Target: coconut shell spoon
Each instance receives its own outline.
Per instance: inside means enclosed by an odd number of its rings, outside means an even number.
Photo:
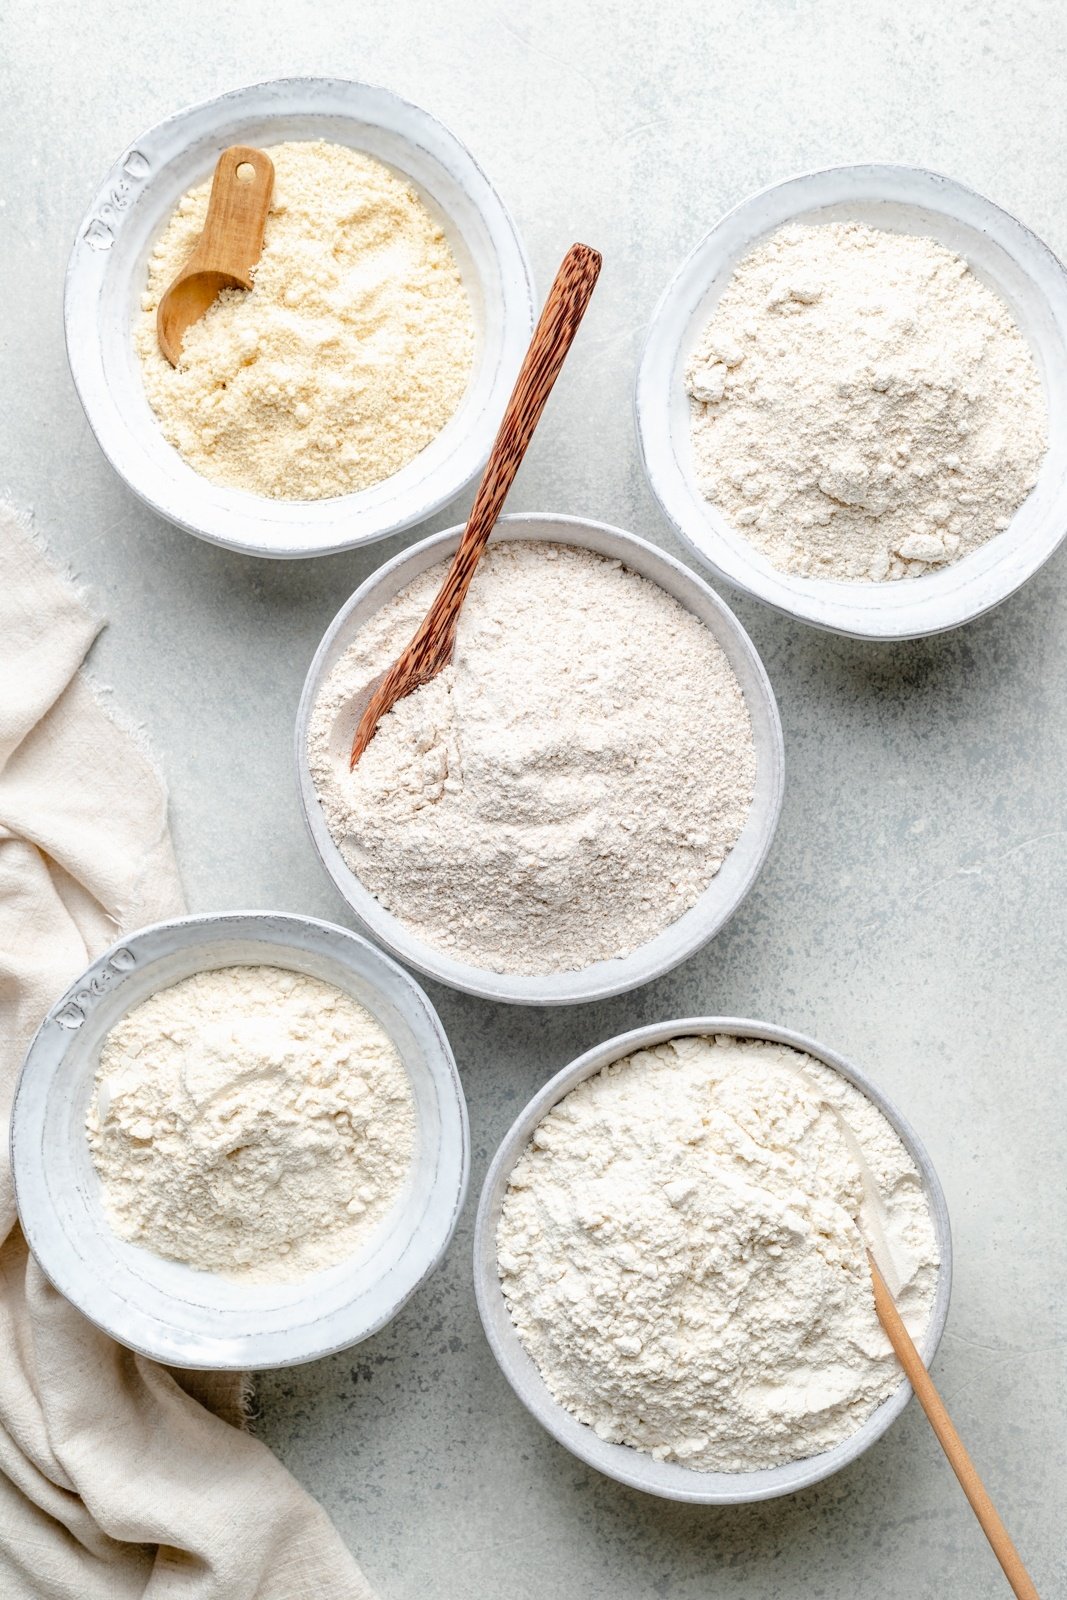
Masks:
[[[187,262],[162,296],[157,312],[157,335],[161,351],[172,366],[179,364],[185,331],[205,313],[223,289],[252,289],[253,271],[262,251],[264,232],[273,192],[274,166],[264,151],[240,145],[225,149],[216,164],[203,230]]]
[[[575,244],[566,254],[554,280],[506,408],[458,548],[441,587],[411,642],[388,670],[370,683],[360,698],[362,706],[351,749],[350,767],[354,767],[370,742],[380,720],[395,703],[435,677],[452,660],[460,611],[478,564],[592,295],[601,267],[601,255],[587,245]]]

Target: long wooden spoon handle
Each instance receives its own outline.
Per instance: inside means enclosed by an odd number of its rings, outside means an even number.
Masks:
[[[581,322],[601,271],[602,257],[595,249],[580,243],[570,247],[557,272],[510,397],[457,552],[439,596],[440,608],[448,607],[455,615],[467,592],[473,575]]]
[[[872,1255],[868,1253],[877,1314],[909,1381],[1018,1600],[1039,1600],[1038,1593],[983,1484],[979,1475],[954,1426],[901,1317],[891,1293]]]
[[[362,712],[351,746],[350,767],[355,767],[381,719],[397,701],[434,677],[452,658],[460,610],[479,561],[580,324],[601,270],[601,255],[589,246],[575,243],[566,254],[557,273],[508,402],[468,520],[450,569],[410,644],[386,672]]]

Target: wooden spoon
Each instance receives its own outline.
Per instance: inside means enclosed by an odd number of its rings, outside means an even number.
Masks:
[[[475,571],[587,307],[601,268],[601,256],[587,245],[575,244],[567,253],[557,273],[507,405],[465,529],[448,574],[413,640],[389,669],[369,684],[360,699],[364,706],[351,747],[350,768],[355,766],[373,736],[379,721],[395,703],[435,677],[452,659],[460,610]]]
[[[224,288],[252,289],[252,271],[259,259],[273,190],[274,170],[271,160],[262,150],[238,145],[225,149],[216,164],[204,228],[189,259],[163,295],[157,310],[157,334],[162,353],[174,367],[179,363],[184,332],[203,315]]]
[[[1021,1600],[1039,1600],[1038,1593],[985,1488],[973,1463],[953,1425],[937,1390],[901,1317],[891,1293],[869,1249],[868,1256],[877,1314],[904,1371],[993,1550],[1015,1595]]]

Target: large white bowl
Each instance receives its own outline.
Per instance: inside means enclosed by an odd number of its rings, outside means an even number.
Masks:
[[[488,178],[462,143],[429,113],[381,87],[333,78],[287,78],[243,87],[177,113],[136,139],[110,170],[78,230],[67,270],[65,314],[68,357],[76,387],[97,441],[117,472],[152,509],[192,533],[223,546],[264,556],[294,558],[353,548],[422,521],[458,495],[482,469],[533,326],[530,268],[512,220]],[[404,469],[365,491],[320,501],[278,501],[215,484],[192,469],[165,439],[146,397],[132,338],[152,245],[186,189],[209,176],[222,149],[237,142],[261,145],[319,138],[351,146],[377,158],[411,183],[447,234],[472,302],[477,338],[473,378],[457,412],[438,436]]]
[[[832,168],[791,178],[745,200],[708,233],[678,270],[653,315],[636,379],[635,410],[641,452],[651,488],[678,533],[720,578],[779,609],[822,628],[858,637],[899,640],[948,630],[987,611],[1018,589],[1050,556],[1067,533],[1067,274],[1053,253],[1021,223],[981,195],[940,174],[902,166],[867,164]],[[961,255],[1010,308],[1033,353],[1042,382],[1049,415],[1049,448],[1035,488],[1006,530],[963,559],[919,577],[885,582],[845,582],[781,572],[701,494],[693,457],[684,369],[739,260],[764,236],[789,222],[824,223],[854,219],[885,230],[930,236]]]
[[[555,1399],[520,1339],[504,1299],[497,1266],[496,1233],[502,1204],[513,1170],[541,1119],[577,1084],[616,1060],[681,1036],[724,1035],[773,1041],[806,1053],[833,1068],[868,1097],[896,1131],[920,1173],[933,1221],[941,1258],[934,1304],[920,1352],[928,1367],[936,1352],[947,1319],[952,1277],[951,1233],[945,1197],[927,1152],[902,1115],[860,1070],[831,1050],[792,1030],[749,1020],[716,1017],[679,1020],[636,1029],[593,1048],[553,1077],[520,1113],[496,1153],[483,1185],[476,1222],[474,1245],[474,1281],[479,1312],[492,1351],[517,1397],[550,1434],[582,1461],[624,1484],[667,1499],[703,1504],[739,1504],[770,1499],[804,1489],[848,1465],[875,1443],[899,1416],[913,1393],[903,1376],[899,1386],[852,1436],[827,1452],[770,1469],[739,1473],[703,1472],[675,1462],[655,1461],[649,1453],[603,1440]]]
[[[595,1000],[638,987],[676,966],[720,931],[752,887],[768,854],[780,812],[785,775],[782,731],[773,692],[755,647],[732,612],[703,581],[661,550],[627,532],[587,520],[557,515],[523,514],[500,518],[492,539],[546,541],[587,549],[617,560],[667,591],[705,624],[723,650],[743,692],[752,723],[757,765],[754,799],[743,831],[707,890],[685,915],[625,958],[600,962],[579,971],[533,976],[497,973],[456,960],[419,938],[379,903],[347,865],[326,824],[307,762],[307,737],[314,704],[326,678],[368,619],[423,571],[453,556],[463,529],[446,530],[404,551],[373,574],[341,609],[328,629],[310,666],[297,715],[296,756],[301,800],[313,843],[329,875],[365,929],[406,963],[456,989],[498,1001],[532,1005],[561,1005]]]
[[[464,1097],[449,1044],[428,999],[407,973],[356,934],[313,919],[259,912],[182,918],[138,931],[97,959],[48,1014],[30,1047],[17,1088],[11,1123],[11,1155],[20,1220],[30,1248],[48,1277],[63,1295],[115,1339],[160,1361],[185,1367],[228,1369],[274,1367],[308,1361],[364,1339],[387,1323],[439,1262],[450,1240],[464,1199],[469,1173],[469,1141]],[[116,1021],[150,995],[204,969],[259,963],[284,967],[334,984],[371,1012],[393,1040],[409,1077],[416,1108],[416,1150],[412,1171],[397,1203],[360,1252],[331,1268],[283,1285],[246,1284],[172,1262],[119,1238],[108,1223],[84,1127],[102,1044]]]

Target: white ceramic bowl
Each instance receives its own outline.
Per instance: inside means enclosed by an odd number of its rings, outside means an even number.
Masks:
[[[194,534],[229,548],[272,557],[301,557],[352,548],[421,522],[458,495],[482,469],[533,326],[531,272],[512,220],[489,180],[460,141],[427,112],[380,87],[338,79],[288,78],[243,87],[181,111],[136,139],[109,172],[78,230],[67,271],[65,313],[68,357],[75,384],[96,439],[115,469],[153,510]],[[193,470],[167,441],[148,403],[131,340],[152,246],[185,190],[208,177],[222,148],[239,141],[258,145],[319,137],[366,151],[409,180],[446,231],[471,297],[477,333],[475,368],[466,396],[445,429],[410,464],[381,483],[359,493],[318,501],[277,501],[214,484]]]
[[[360,1341],[384,1326],[437,1265],[450,1241],[464,1199],[469,1173],[469,1141],[464,1097],[448,1041],[425,995],[407,973],[356,934],[317,920],[260,912],[182,918],[138,931],[97,959],[50,1011],[30,1047],[17,1088],[12,1116],[11,1153],[20,1220],[30,1248],[54,1286],[90,1319],[123,1344],[163,1362],[185,1367],[231,1369],[274,1367],[308,1361]],[[117,1237],[107,1221],[84,1127],[101,1048],[114,1023],[152,993],[199,971],[226,965],[260,963],[282,966],[332,983],[366,1007],[391,1036],[410,1078],[416,1106],[417,1144],[411,1175],[395,1206],[362,1251],[336,1266],[290,1284],[245,1284],[169,1261]]]
[[[810,624],[852,636],[881,639],[916,637],[950,629],[983,613],[1014,592],[1049,558],[1067,532],[1067,274],[1053,253],[1020,222],[977,193],[939,174],[915,168],[873,164],[839,167],[791,178],[742,202],[709,232],[679,269],[653,314],[637,377],[634,408],[647,479],[668,518],[702,561],[725,581]],[[1049,415],[1049,449],[1036,486],[1005,531],[957,562],[919,577],[888,582],[842,582],[780,572],[701,495],[694,466],[684,369],[739,260],[763,237],[789,222],[820,223],[854,219],[886,230],[930,236],[959,254],[1009,306],[1033,352],[1042,381]]]
[[[297,716],[296,754],[301,800],[313,843],[329,875],[366,930],[408,964],[454,988],[492,1000],[530,1005],[563,1005],[604,998],[645,984],[684,960],[721,930],[754,884],[771,845],[780,812],[785,774],[782,732],[773,692],[755,648],[732,612],[705,583],[664,552],[633,535],[599,523],[559,515],[521,514],[500,519],[493,540],[543,540],[591,550],[617,560],[667,591],[707,626],[724,652],[743,691],[752,723],[757,762],[755,797],[742,834],[707,890],[683,917],[623,959],[600,962],[579,971],[540,976],[501,974],[458,961],[414,935],[365,888],[344,860],[325,823],[307,761],[308,728],[319,689],[368,618],[426,569],[453,556],[463,529],[445,530],[401,553],[371,576],[341,609],[324,636],[308,672]]]
[[[693,1503],[734,1505],[770,1499],[804,1489],[850,1464],[882,1436],[904,1409],[913,1391],[905,1379],[854,1434],[830,1451],[774,1468],[740,1473],[704,1472],[672,1462],[661,1462],[634,1448],[602,1440],[554,1398],[520,1340],[503,1296],[497,1267],[496,1234],[502,1204],[512,1172],[538,1123],[574,1086],[612,1062],[680,1036],[720,1034],[774,1041],[807,1053],[837,1071],[866,1095],[893,1126],[921,1174],[937,1237],[941,1262],[934,1306],[920,1352],[927,1366],[932,1361],[944,1330],[950,1298],[952,1270],[951,1232],[944,1195],[928,1154],[903,1117],[863,1073],[835,1052],[790,1029],[733,1018],[696,1018],[643,1027],[613,1038],[585,1053],[550,1080],[519,1115],[497,1151],[483,1185],[475,1227],[474,1278],[480,1316],[492,1351],[517,1397],[556,1440],[590,1466],[624,1484],[664,1498]]]

